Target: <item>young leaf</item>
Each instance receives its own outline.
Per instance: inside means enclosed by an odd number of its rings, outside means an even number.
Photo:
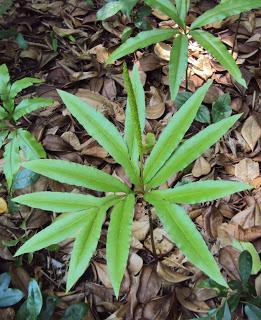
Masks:
[[[145,3],[154,9],[157,9],[171,18],[181,27],[185,27],[185,24],[182,18],[181,19],[176,8],[174,4],[169,0],[145,0]]]
[[[5,175],[8,187],[8,191],[9,190],[11,189],[14,176],[16,174],[19,169],[20,158],[19,157],[19,146],[17,137],[13,134],[13,135],[10,142],[5,146],[4,157],[4,166],[3,170]]]
[[[218,122],[209,126],[183,143],[175,153],[171,157],[152,179],[148,184],[147,189],[158,186],[167,180],[169,177],[182,170],[195,160],[210,147],[220,139],[234,124],[242,115],[235,115]]]
[[[96,17],[97,17],[97,20],[104,20],[108,18],[113,16],[114,15],[122,9],[122,3],[119,1],[113,1],[105,4],[102,8],[98,10]]]
[[[138,35],[130,38],[125,42],[110,55],[107,61],[107,64],[112,64],[114,61],[119,59],[131,53],[132,53],[138,49],[143,49],[141,48],[147,47],[153,44],[158,42],[163,41],[172,37],[179,32],[178,31],[177,29],[152,29],[154,30],[145,31],[138,33]]]
[[[227,17],[237,15],[243,12],[249,11],[253,9],[260,8],[261,6],[261,1],[259,0],[227,0],[211,9],[207,11],[200,16],[193,22],[191,26],[191,30],[203,26],[221,21]]]
[[[42,98],[28,98],[30,99],[25,99],[20,102],[15,109],[13,116],[13,119],[16,121],[26,114],[36,110],[40,108],[46,107],[51,105],[52,103],[53,105],[53,101],[52,99]]]
[[[229,117],[232,113],[231,103],[231,99],[229,94],[224,94],[220,96],[219,96],[217,100],[213,105],[212,108],[211,115],[213,122],[217,122],[225,118]]]
[[[18,93],[19,93],[23,90],[33,85],[34,84],[38,84],[43,82],[42,80],[34,78],[26,77],[24,78],[16,81],[11,85],[10,92],[10,96],[11,98],[15,98]]]
[[[3,107],[0,106],[0,120],[6,119],[8,116],[8,114]]]
[[[29,283],[28,290],[28,297],[26,303],[27,311],[28,309],[29,313],[32,317],[32,319],[37,319],[37,317],[40,313],[42,308],[43,301],[41,291],[35,279],[31,279]]]
[[[16,253],[15,256],[18,256],[26,253],[30,253],[47,247],[54,244],[58,243],[68,238],[73,237],[77,234],[82,227],[84,223],[88,220],[88,216],[94,212],[98,212],[96,208],[93,209],[83,210],[59,217],[49,226],[39,232],[22,245]]]
[[[88,218],[82,223],[81,229],[75,240],[71,257],[69,266],[68,279],[67,277],[66,291],[68,292],[85,271],[89,264],[91,258],[97,246],[99,239],[101,231],[102,225],[104,221],[108,205],[104,205],[97,210],[97,208],[88,214]]]
[[[29,162],[23,163],[23,167],[31,170],[39,174],[41,174],[59,182],[68,184],[75,185],[87,188],[94,190],[108,192],[124,192],[129,193],[130,189],[118,179],[104,172],[93,167],[82,165],[68,161],[60,160],[45,159],[43,160],[34,160]]]
[[[18,197],[12,199],[12,201],[35,208],[39,208],[39,209],[57,212],[72,212],[89,209],[90,208],[100,206],[104,202],[104,198],[99,198],[89,195],[80,194],[76,193],[60,192],[51,192],[46,191],[42,192],[36,192],[18,196]]]
[[[169,71],[169,84],[171,96],[171,99],[174,101],[178,93],[180,85],[184,77],[186,71],[188,60],[188,39],[186,35],[179,34],[181,35],[177,35],[176,39],[174,40],[172,49],[170,54]]]
[[[131,239],[131,234],[135,200],[134,194],[130,194],[115,205],[111,213],[111,218],[110,222],[107,236],[106,253],[108,269],[111,281],[114,291],[117,299],[119,295],[120,286],[123,278],[127,263]]]
[[[222,286],[227,287],[227,284],[224,279],[215,260],[209,250],[201,235],[183,208],[179,206],[159,199],[151,195],[147,195],[147,201],[153,204],[164,227],[171,239],[187,257],[193,264]]]
[[[244,183],[228,181],[218,180],[209,180],[205,181],[200,181],[196,182],[188,183],[184,185],[175,187],[173,189],[157,190],[149,192],[154,196],[171,202],[183,204],[191,204],[200,203],[208,201],[212,201],[230,195],[234,193],[239,192],[253,188],[252,186]]]
[[[10,76],[9,73],[7,66],[5,64],[1,64],[3,65],[0,65],[0,95],[5,97],[9,89]]]
[[[182,139],[184,135],[189,128],[191,124],[197,113],[199,107],[203,99],[211,84],[211,82],[207,82],[204,86],[197,90],[195,94],[189,98],[183,106],[178,110],[160,136],[149,157],[145,163],[144,170],[144,180],[147,184],[152,178],[160,169],[169,158]]]
[[[123,72],[125,88],[127,92],[128,98],[128,104],[130,109],[131,121],[133,128],[134,137],[136,140],[138,148],[139,155],[143,154],[142,153],[142,135],[141,126],[139,118],[138,107],[134,91],[130,77],[128,71],[127,66],[128,65],[124,64]]]
[[[3,130],[5,131],[0,131],[0,149],[2,147],[5,141],[5,140],[7,137],[9,133],[9,131],[7,130]]]
[[[239,257],[239,270],[242,283],[244,287],[246,286],[251,275],[252,267],[252,257],[250,253],[246,250],[242,252],[241,253]]]
[[[182,22],[183,20],[185,24],[186,22],[186,20],[187,14],[189,10],[190,4],[190,0],[176,0],[176,5],[177,11],[179,15],[179,16],[182,20]]]
[[[89,105],[84,102],[79,98],[73,95],[63,91],[57,90],[64,103],[71,113],[94,139],[108,151],[111,155],[125,170],[134,183],[138,182],[138,177],[134,174],[131,161],[129,157],[127,147],[123,139],[118,131],[114,125],[108,120],[99,112]]]
[[[225,69],[229,71],[229,72],[236,81],[243,86],[246,87],[246,83],[242,76],[241,72],[235,61],[233,57],[228,51],[225,45],[218,38],[214,36],[211,33],[201,30],[190,31],[191,36],[203,47],[215,57],[220,64],[224,66]]]
[[[17,289],[9,288],[9,286],[11,279],[9,274],[7,273],[2,273],[0,276],[0,308],[8,307],[13,305],[17,303],[22,299],[24,295],[23,292]]]
[[[18,142],[20,146],[20,148],[24,151],[25,155],[28,160],[33,160],[46,157],[46,153],[43,147],[29,131],[21,129],[17,129],[18,137]]]

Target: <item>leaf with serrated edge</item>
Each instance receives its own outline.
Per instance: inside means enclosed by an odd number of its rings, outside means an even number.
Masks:
[[[123,278],[127,263],[131,239],[132,224],[133,218],[134,209],[135,201],[135,196],[131,194],[115,205],[111,213],[111,217],[108,231],[106,248],[106,252],[107,262],[109,274],[116,298],[118,298],[121,283]]]
[[[172,49],[170,54],[169,71],[169,86],[170,88],[171,98],[174,102],[179,90],[180,86],[185,74],[187,66],[188,60],[188,39],[186,35],[177,35],[176,39],[174,40]]]
[[[166,201],[160,201],[151,195],[146,198],[152,204],[153,204],[160,219],[171,240],[174,241],[177,246],[187,257],[193,264],[222,286],[228,287],[223,277],[215,260],[209,250],[201,235],[183,208],[179,206]]]
[[[107,61],[107,64],[112,64],[114,61],[134,52],[138,49],[143,49],[141,48],[147,47],[151,45],[168,39],[178,33],[178,29],[152,29],[154,30],[145,31],[138,33],[138,35],[134,37],[132,37],[127,40],[118,48],[110,55]]]
[[[191,36],[204,48],[216,58],[219,63],[227,70],[229,71],[229,72],[236,81],[243,86],[246,87],[246,83],[243,77],[242,76],[241,72],[235,61],[233,57],[228,51],[225,45],[218,38],[214,36],[210,33],[206,31],[200,30],[190,31]]]
[[[159,199],[163,199],[171,202],[183,204],[193,204],[216,200],[225,197],[234,193],[239,192],[246,190],[254,188],[250,185],[243,183],[231,181],[216,180],[209,180],[207,181],[200,181],[196,182],[188,183],[184,185],[175,187],[173,189],[159,190],[151,191],[150,194]],[[146,200],[146,194],[145,197]]]
[[[54,192],[45,191],[41,192],[36,192],[28,194],[22,195],[12,199],[12,201],[35,208],[51,211],[58,212],[72,212],[89,209],[90,208],[99,206],[103,203],[106,198],[99,198],[89,195],[75,193],[61,192]],[[109,196],[114,198],[118,196]]]
[[[160,169],[169,158],[184,136],[184,135],[189,128],[192,122],[196,115],[205,95],[209,88],[212,82],[207,82],[204,86],[197,90],[195,94],[191,96],[179,110],[175,114],[170,121],[167,127],[164,129],[145,164],[144,169],[144,180],[147,184],[152,178]]]
[[[91,258],[97,246],[100,236],[102,225],[103,224],[108,206],[102,206],[101,208],[90,213],[88,217],[82,224],[81,230],[76,237],[74,244],[70,261],[66,289],[67,293],[71,289],[76,282],[85,271],[89,264]]]
[[[146,189],[156,187],[165,182],[169,178],[176,173],[182,170],[195,160],[210,147],[220,139],[234,124],[241,116],[240,114],[225,119],[209,126],[208,127],[184,142],[171,157],[152,179],[152,180],[148,182]]]
[[[21,148],[24,152],[26,157],[28,160],[32,160],[46,157],[46,153],[43,147],[36,139],[31,133],[26,130],[20,129],[17,130],[18,136],[18,141]]]
[[[58,92],[64,103],[68,109],[72,114],[92,137],[102,146],[103,146],[118,163],[122,165],[128,175],[131,179],[133,183],[138,183],[138,177],[134,173],[131,161],[129,157],[128,150],[126,145],[122,137],[116,127],[99,112],[79,98],[75,96],[64,91],[58,90]]]
[[[181,19],[175,6],[170,0],[145,0],[145,3],[154,9],[157,9],[171,18],[180,26],[185,28],[185,24],[183,20]]]
[[[3,169],[6,179],[9,191],[11,189],[14,176],[18,171],[19,169],[20,158],[19,157],[19,146],[18,141],[15,135],[13,133],[13,137],[9,137],[12,139],[11,140],[8,144],[5,145],[4,158],[4,165]]]
[[[205,25],[215,23],[221,21],[226,18],[232,16],[237,15],[243,12],[249,11],[253,9],[260,8],[261,6],[261,0],[227,0],[211,9],[205,12],[194,21],[191,26],[191,29],[195,29]]]
[[[123,183],[118,179],[102,171],[90,166],[81,165],[79,164],[63,160],[43,159],[45,160],[35,160],[28,162],[23,163],[22,166],[37,173],[48,177],[59,182],[83,187],[88,188],[94,190],[108,192],[124,192],[129,193],[130,189]]]

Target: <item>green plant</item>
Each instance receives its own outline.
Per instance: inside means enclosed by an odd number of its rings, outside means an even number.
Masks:
[[[117,1],[112,0],[108,0],[105,2],[107,2],[102,8],[98,10],[97,15],[97,19],[100,20],[104,20],[114,15],[120,11],[125,14],[129,16],[133,7],[137,4],[138,0],[130,0],[126,1],[122,0],[115,0]]]
[[[238,267],[240,275],[240,280],[232,280],[228,282],[229,288],[222,287],[214,281],[210,279],[205,281],[200,284],[200,287],[207,288],[211,288],[217,290],[218,296],[223,298],[222,305],[218,308],[211,309],[206,317],[196,318],[201,319],[209,320],[214,319],[219,320],[226,319],[224,320],[232,319],[231,313],[233,313],[238,307],[241,302],[244,306],[244,311],[246,316],[248,320],[257,320],[261,318],[261,297],[257,295],[254,285],[250,281],[251,272],[253,267],[252,256],[246,249],[240,253],[238,264]]]
[[[178,24],[179,28],[173,29],[155,29],[138,33],[138,35],[130,38],[116,49],[108,58],[107,63],[110,64],[119,59],[137,50],[168,39],[175,37],[170,55],[169,70],[169,82],[171,98],[174,101],[178,93],[179,87],[185,75],[188,62],[188,37],[191,36],[210,53],[211,53],[224,68],[228,70],[234,79],[243,86],[246,87],[246,83],[242,76],[241,72],[232,56],[227,50],[224,44],[216,37],[210,33],[199,28],[212,23],[220,21],[230,16],[239,14],[252,9],[261,7],[261,0],[225,0],[214,8],[207,11],[196,19],[189,28],[186,24],[186,16],[189,9],[190,0],[176,0],[176,5],[170,0],[145,0],[145,3],[153,8],[159,10],[170,17]]]
[[[11,279],[10,275],[7,273],[2,273],[0,276],[0,308],[7,307],[11,306],[19,302],[23,297],[24,296],[23,292],[18,289],[9,288],[10,283]]]
[[[80,186],[99,191],[114,193],[101,198],[77,193],[45,192],[37,192],[16,197],[12,200],[24,205],[60,213],[66,212],[60,216],[48,227],[31,238],[17,251],[16,256],[42,249],[71,237],[75,238],[74,246],[71,257],[67,281],[67,291],[71,289],[87,267],[96,248],[101,230],[107,211],[112,207],[110,223],[108,231],[106,251],[108,270],[115,294],[118,298],[121,283],[127,262],[131,238],[131,233],[134,207],[137,199],[141,197],[148,202],[148,207],[153,204],[164,227],[172,240],[187,255],[188,259],[215,281],[223,286],[227,286],[212,255],[209,251],[203,239],[184,209],[177,204],[195,203],[214,200],[252,187],[247,184],[228,181],[200,181],[164,190],[155,190],[163,183],[176,173],[184,169],[224,135],[241,116],[235,115],[211,125],[188,140],[181,141],[196,115],[199,107],[212,82],[207,83],[201,88],[179,109],[163,132],[146,160],[144,155],[154,144],[153,135],[147,136],[145,151],[142,142],[142,138],[145,122],[145,97],[138,70],[135,65],[131,79],[125,64],[124,71],[125,86],[128,94],[124,139],[114,125],[100,113],[77,97],[66,92],[58,90],[59,95],[71,113],[87,131],[89,135],[96,139],[125,170],[134,188],[130,188],[118,179],[93,167],[60,160],[34,160],[23,164],[24,167],[62,183]]]
[[[2,106],[0,106],[0,149],[4,144],[4,171],[9,191],[11,190],[14,176],[19,171],[20,157],[19,153],[21,149],[24,153],[24,157],[28,160],[31,160],[41,158],[45,158],[46,154],[41,144],[34,138],[30,132],[19,127],[19,120],[25,115],[42,107],[46,107],[53,103],[52,99],[40,98],[28,98],[23,100],[15,107],[15,96],[23,90],[35,84],[41,83],[42,81],[38,79],[28,77],[18,80],[11,84],[10,81],[10,76],[6,65],[2,64],[0,67],[0,97],[2,102]]]

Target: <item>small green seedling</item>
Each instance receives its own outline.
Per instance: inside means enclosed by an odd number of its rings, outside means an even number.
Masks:
[[[157,9],[171,18],[178,24],[178,28],[169,28],[155,29],[138,33],[137,36],[130,38],[116,49],[108,58],[107,63],[110,64],[119,59],[137,50],[165,40],[174,38],[173,45],[170,56],[169,69],[169,82],[171,98],[174,101],[178,93],[180,85],[185,76],[188,62],[188,49],[189,37],[193,38],[215,58],[232,76],[242,86],[246,87],[246,83],[242,76],[241,72],[232,56],[221,41],[210,33],[206,31],[199,29],[204,26],[221,21],[230,16],[236,15],[249,10],[261,7],[261,0],[228,0],[224,1],[212,9],[208,10],[193,22],[190,27],[186,26],[186,19],[190,4],[190,0],[176,0],[176,5],[170,0],[144,0],[145,3],[154,9]]]
[[[23,151],[25,159],[30,160],[42,158],[46,158],[46,153],[42,146],[33,136],[30,132],[19,127],[19,120],[25,115],[37,109],[51,105],[54,100],[43,98],[30,98],[22,100],[16,107],[15,104],[15,96],[23,90],[35,84],[41,83],[42,81],[38,79],[28,77],[18,80],[11,84],[7,65],[3,64],[0,67],[0,96],[2,103],[0,107],[0,148],[4,147],[4,171],[9,191],[11,190],[15,174],[18,172],[20,165],[20,150]]]
[[[229,288],[224,287],[218,284],[211,279],[205,281],[201,283],[200,287],[206,288],[210,288],[214,289],[218,291],[218,296],[223,298],[222,305],[218,308],[211,309],[206,317],[196,318],[199,319],[211,320],[214,319],[219,320],[226,319],[224,320],[232,319],[232,313],[236,311],[241,302],[244,306],[244,311],[246,316],[248,320],[257,320],[261,318],[261,297],[257,295],[254,285],[250,281],[251,272],[253,268],[253,263],[251,254],[246,250],[241,252],[238,263],[238,268],[240,275],[240,280],[232,280],[228,282]]]
[[[69,291],[86,269],[96,248],[107,211],[112,208],[106,248],[108,270],[115,295],[118,297],[127,262],[131,239],[133,215],[136,201],[141,198],[155,207],[158,216],[173,242],[182,250],[189,260],[216,282],[223,286],[227,286],[216,262],[196,227],[180,204],[193,204],[216,199],[251,188],[248,184],[228,181],[199,181],[168,189],[156,189],[174,175],[184,169],[220,139],[234,124],[241,116],[235,115],[211,125],[187,140],[183,140],[212,82],[207,83],[194,94],[187,101],[175,114],[161,134],[156,144],[151,134],[145,141],[145,151],[142,141],[145,123],[145,96],[137,67],[133,68],[131,79],[125,64],[124,71],[125,86],[128,94],[124,137],[123,138],[114,125],[100,113],[77,97],[64,91],[57,91],[71,113],[93,138],[97,140],[124,169],[133,185],[132,189],[115,177],[93,167],[60,160],[35,160],[22,164],[26,168],[60,182],[100,191],[114,193],[100,198],[85,194],[57,192],[37,192],[16,197],[12,201],[32,207],[63,213],[48,227],[31,238],[17,251],[16,256],[42,249],[71,237],[75,238],[67,280],[67,291]],[[151,154],[146,158],[145,153],[152,148]]]

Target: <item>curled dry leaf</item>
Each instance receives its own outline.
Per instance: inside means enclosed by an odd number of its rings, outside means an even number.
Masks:
[[[169,239],[167,234],[165,230],[161,228],[157,228],[153,230],[153,234],[156,251],[157,254],[163,255],[168,253],[174,248],[174,244]],[[152,237],[148,236],[144,243],[145,247],[152,251],[151,238]]]
[[[209,207],[205,212],[203,215],[203,224],[204,228],[207,232],[210,237],[216,239],[218,235],[218,231],[217,233],[218,227],[222,224],[223,220],[223,217],[221,213],[217,208],[213,207]]]
[[[6,212],[7,212],[8,207],[6,202],[4,198],[0,197],[0,214],[2,214]]]
[[[98,62],[102,64],[105,64],[107,59],[108,59],[109,55],[108,49],[106,48],[101,44],[98,45],[92,48],[87,52],[91,54],[91,55],[95,55]]]
[[[178,288],[180,287],[176,288],[176,295],[178,300],[182,306],[186,309],[191,310],[189,311],[200,313],[204,313],[208,312],[209,308],[209,306],[203,301],[199,301],[194,298],[197,298],[193,294],[191,289],[183,287],[184,288]]]
[[[233,279],[240,279],[240,277],[238,269],[238,260],[240,253],[240,252],[235,249],[231,246],[227,246],[225,247],[220,249],[219,254],[219,261],[229,276]]]
[[[145,239],[147,234],[149,231],[149,217],[147,216],[145,216],[138,220],[134,220],[133,223],[132,229],[132,233],[135,239],[141,241]]]
[[[129,257],[128,267],[129,273],[133,275],[137,275],[141,270],[143,265],[143,259],[137,254],[133,252],[132,252]]]
[[[253,151],[255,147],[257,142],[260,140],[261,136],[261,127],[260,122],[256,117],[252,115],[245,121],[242,128],[241,133],[243,137]]]
[[[146,109],[146,117],[151,120],[160,118],[164,113],[165,111],[165,104],[163,101],[158,89],[152,86],[150,88],[150,98],[149,103]]]
[[[154,50],[155,54],[161,59],[166,61],[170,61],[171,46],[168,45],[162,42],[160,42],[155,45]]]
[[[161,286],[161,283],[159,277],[156,272],[154,267],[150,265],[151,266],[146,266],[143,268],[140,280],[140,285],[137,294],[138,301],[143,304],[147,303],[157,296]]]
[[[260,171],[259,168],[259,163],[252,160],[253,159],[246,158],[242,160],[235,166],[235,176],[245,182],[250,182],[250,184],[252,180],[259,176]]]
[[[187,280],[191,278],[192,277],[173,270],[173,268],[171,268],[160,262],[158,262],[157,267],[157,272],[160,277],[165,281],[169,283],[179,283]]]
[[[207,92],[205,96],[203,101],[205,101],[203,102],[207,104],[211,104],[215,102],[216,102],[219,97],[220,96],[224,94],[224,93],[221,89],[214,85],[212,85]]]
[[[196,160],[193,167],[192,171],[192,175],[195,177],[201,177],[202,175],[206,175],[210,173],[211,169],[211,165],[210,164],[205,158],[201,156],[201,157]]]
[[[162,296],[164,297],[158,297],[152,300],[146,304],[143,310],[143,313],[144,319],[157,320],[167,319],[169,315],[171,308],[172,304],[172,300],[171,297],[167,296]]]

